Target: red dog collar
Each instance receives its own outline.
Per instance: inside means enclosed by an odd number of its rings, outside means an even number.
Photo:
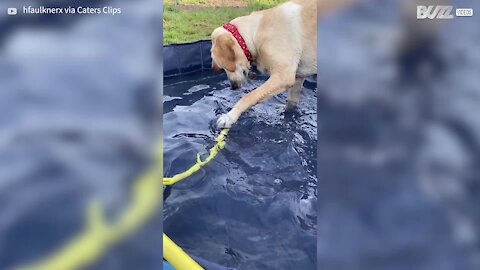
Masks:
[[[254,61],[253,60],[252,56],[242,36],[238,30],[238,28],[234,25],[230,23],[227,23],[222,26],[233,35],[244,52],[245,55],[250,62]]]

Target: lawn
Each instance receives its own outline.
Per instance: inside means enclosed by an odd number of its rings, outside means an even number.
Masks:
[[[211,33],[216,27],[220,26],[236,17],[250,14],[253,11],[266,9],[277,5],[287,0],[177,0],[177,5],[174,4],[174,0],[164,0],[163,29],[164,44],[178,43],[185,42],[194,41],[202,39],[209,39]]]

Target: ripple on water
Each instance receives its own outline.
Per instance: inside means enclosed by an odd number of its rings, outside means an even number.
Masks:
[[[209,164],[196,175],[175,185],[165,202],[164,209],[165,220],[164,227],[166,232],[190,253],[221,264],[242,269],[286,269],[295,264],[302,269],[315,269],[316,173],[316,90],[304,88],[299,108],[291,113],[284,113],[283,108],[286,98],[284,94],[255,106],[243,115],[229,133],[226,148]],[[217,116],[226,112],[246,93],[263,84],[263,80],[250,81],[241,91],[231,91],[225,75],[214,76],[210,73],[202,73],[183,78],[169,79],[165,82],[164,141],[164,167],[167,174],[178,173],[193,164],[197,152],[206,153],[213,144],[217,131],[214,125]]]

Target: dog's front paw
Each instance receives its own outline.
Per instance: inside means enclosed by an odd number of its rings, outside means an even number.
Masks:
[[[287,102],[287,103],[284,107],[284,111],[287,112],[291,112],[295,110],[296,110],[297,106],[297,103],[293,102]]]
[[[232,118],[227,114],[224,114],[220,116],[217,121],[217,126],[219,129],[226,128],[230,128],[233,124],[234,122]]]
[[[298,109],[297,108],[298,104],[295,102],[288,101],[287,104],[285,104],[284,108],[285,112],[292,112]]]

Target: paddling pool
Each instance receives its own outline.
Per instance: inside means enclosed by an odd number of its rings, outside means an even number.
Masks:
[[[316,269],[316,144],[317,140],[316,83],[312,80],[305,83],[298,109],[290,114],[283,111],[286,95],[282,94],[254,107],[240,117],[237,123],[232,127],[226,140],[226,146],[212,162],[195,174],[166,189],[164,208],[164,232],[190,255],[227,267],[238,269]],[[211,71],[203,71],[164,79],[164,117],[163,124],[164,146],[164,176],[170,176],[183,171],[195,162],[196,153],[206,154],[219,130],[214,126],[218,115],[226,112],[246,93],[256,88],[264,82],[266,78],[251,81],[240,90],[231,90],[225,74],[217,75]]]

